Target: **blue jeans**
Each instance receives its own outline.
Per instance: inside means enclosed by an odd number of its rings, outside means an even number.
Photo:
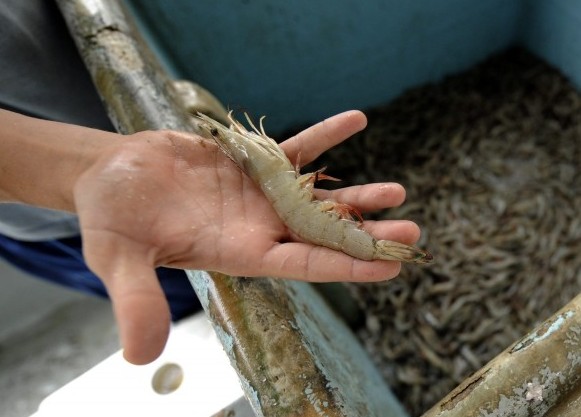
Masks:
[[[36,242],[31,242],[15,240],[0,234],[0,256],[16,267],[34,276],[87,293],[102,297],[108,298],[108,294],[101,280],[87,268],[82,254],[82,242],[80,237],[75,237],[55,240]],[[200,310],[201,306],[183,270],[164,268],[157,268],[156,271],[161,285],[170,305],[172,320],[178,320]]]

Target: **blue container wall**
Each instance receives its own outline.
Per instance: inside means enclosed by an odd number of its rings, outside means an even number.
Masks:
[[[190,79],[207,88],[232,110],[248,110],[254,116],[267,114],[266,129],[277,134],[289,128],[314,122],[340,111],[353,108],[367,108],[388,102],[407,88],[441,79],[445,75],[462,71],[496,52],[516,43],[523,44],[559,67],[569,75],[581,74],[581,41],[574,41],[579,34],[581,7],[571,0],[497,0],[477,1],[455,0],[430,0],[403,2],[399,0],[342,0],[326,1],[298,0],[285,2],[269,0],[175,0],[168,2],[157,0],[127,0],[147,36],[172,74],[177,77]]]
[[[524,0],[523,6],[522,27],[519,37],[520,43],[555,66],[573,81],[577,88],[581,88],[581,2],[570,0]]]

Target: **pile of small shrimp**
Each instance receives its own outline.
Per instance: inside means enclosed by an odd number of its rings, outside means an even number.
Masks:
[[[386,217],[412,219],[422,226],[422,239],[418,244],[430,248],[438,262],[428,268],[405,268],[399,278],[383,284],[348,284],[365,315],[364,325],[355,331],[398,397],[414,417],[420,415],[467,377],[543,320],[550,316],[581,291],[581,166],[581,96],[561,74],[538,59],[521,50],[510,50],[464,73],[447,79],[436,85],[420,87],[405,94],[387,106],[368,112],[369,127],[357,137],[345,143],[318,162],[329,166],[330,174],[352,183],[396,180],[407,188],[407,202],[402,207],[389,210]]]

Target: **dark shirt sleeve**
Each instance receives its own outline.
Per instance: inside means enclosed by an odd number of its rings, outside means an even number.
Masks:
[[[31,116],[106,130],[114,130],[105,111],[63,19],[55,3],[49,0],[3,0],[0,9],[0,107]],[[2,203],[0,207],[0,234],[19,240],[41,241],[79,235],[78,219],[73,214],[18,204]]]
[[[37,117],[107,130],[113,129],[95,89],[56,4],[49,0],[3,0],[0,9],[0,107]]]

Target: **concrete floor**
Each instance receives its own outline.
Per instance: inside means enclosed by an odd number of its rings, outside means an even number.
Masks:
[[[27,417],[34,413],[44,398],[119,349],[117,333],[109,302],[74,292],[25,275],[0,260],[0,354],[0,417]]]

